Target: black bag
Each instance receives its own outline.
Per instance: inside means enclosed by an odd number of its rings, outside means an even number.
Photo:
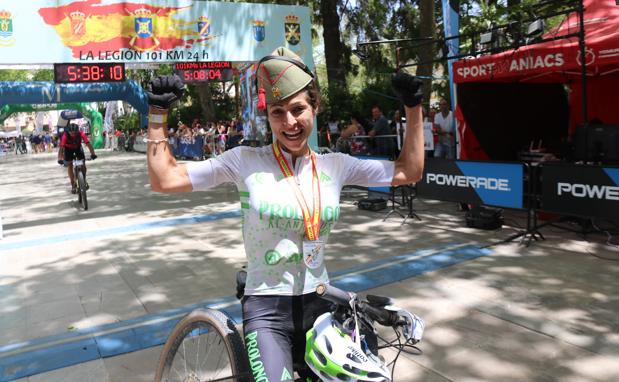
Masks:
[[[384,209],[387,208],[387,202],[385,199],[379,198],[366,198],[358,201],[358,208],[360,209],[372,211],[379,211]]]
[[[494,230],[502,227],[504,221],[502,209],[486,207],[487,206],[477,206],[466,213],[465,218],[467,227],[476,228],[486,230]]]

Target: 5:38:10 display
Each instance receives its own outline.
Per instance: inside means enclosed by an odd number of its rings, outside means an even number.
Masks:
[[[56,83],[76,83],[81,82],[85,83],[92,82],[118,82],[125,81],[125,70],[123,63],[101,63],[97,64],[54,64],[54,78]]]
[[[76,82],[80,81],[87,82],[94,81],[92,82],[103,81],[123,81],[124,77],[122,67],[118,65],[106,67],[94,66],[85,66],[81,67],[77,66],[71,66],[67,67],[67,71],[68,77],[71,82]]]

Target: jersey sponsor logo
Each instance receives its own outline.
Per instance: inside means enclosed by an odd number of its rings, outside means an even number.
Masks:
[[[332,181],[331,177],[327,175],[324,171],[321,171],[320,177],[319,179],[321,183],[325,183],[330,182]]]
[[[471,187],[477,189],[483,189],[495,191],[502,191],[507,192],[511,191],[509,184],[509,179],[485,177],[466,176],[462,175],[443,174],[427,173],[426,180],[428,184],[434,183],[441,186],[449,186],[465,188]]]
[[[606,200],[619,201],[619,187],[613,186],[604,186],[575,183],[569,183],[559,182],[557,185],[557,195],[562,196],[567,195],[578,198],[584,198]]]
[[[267,378],[263,362],[261,361],[261,357],[257,342],[257,331],[252,331],[245,336],[245,342],[250,365],[255,382],[269,382],[268,378]]]
[[[290,373],[286,367],[284,367],[282,373],[280,380],[281,381],[291,381],[292,379],[291,373]]]
[[[274,250],[268,250],[265,254],[264,259],[266,264],[271,266],[279,264],[282,260],[286,259],[285,264],[291,264],[289,263],[299,264],[303,257],[300,253],[294,253],[288,257],[285,257],[278,252],[280,251]]]
[[[259,202],[258,212],[260,219],[263,220],[265,215],[271,219],[275,217],[303,221],[301,209],[296,205],[275,203],[269,202],[263,200]],[[339,219],[340,211],[340,206],[326,206],[322,208],[321,221],[335,221]]]

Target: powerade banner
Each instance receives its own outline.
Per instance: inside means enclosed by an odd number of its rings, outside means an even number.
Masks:
[[[576,215],[586,217],[596,217],[616,219],[619,215],[619,168],[568,164],[544,164],[542,168],[542,184],[541,207],[543,211],[555,212],[565,215]]]
[[[0,64],[34,64],[80,62],[128,62],[231,61],[255,61],[283,44],[300,55],[308,65],[312,65],[310,13],[308,7],[260,4],[196,1],[189,0],[128,2],[113,0],[28,0],[24,1],[0,0]]]
[[[423,178],[416,184],[418,195],[425,198],[474,204],[519,209],[523,208],[523,164],[489,162],[459,161],[436,159],[426,159]]]

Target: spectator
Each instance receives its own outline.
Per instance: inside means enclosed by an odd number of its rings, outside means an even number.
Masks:
[[[52,147],[53,149],[52,142],[52,138],[48,131],[46,132],[43,138],[45,152],[52,152]]]
[[[366,155],[368,152],[367,138],[353,138],[356,136],[365,136],[366,134],[365,129],[361,122],[361,118],[355,115],[351,116],[351,123],[346,128],[342,130],[339,138],[336,144],[336,151],[347,153],[353,155]]]
[[[423,109],[424,123],[424,145],[426,157],[434,157],[434,148],[438,140],[438,136],[435,133],[434,123],[433,122],[436,114],[434,109],[430,108],[428,113],[424,107]]]
[[[389,126],[389,122],[385,117],[381,109],[377,104],[372,109],[373,126],[368,135],[375,138],[375,144],[374,155],[392,157],[395,153],[395,143],[393,137],[382,137],[385,136],[391,135],[391,130]]]
[[[336,117],[332,114],[331,114],[327,122],[327,136],[330,148],[331,147],[332,148],[335,144],[340,135],[340,131],[339,122],[338,122]]]
[[[439,103],[439,113],[436,114],[434,118],[434,123],[438,136],[438,142],[435,146],[434,157],[439,158],[455,159],[455,123],[452,112],[450,111],[448,102],[444,99],[441,99]]]
[[[396,109],[393,113],[393,117],[390,123],[391,130],[392,134],[396,134],[397,144],[397,148],[399,152],[403,144],[403,139],[405,135],[406,127],[405,121],[402,119],[401,114],[399,109]]]

